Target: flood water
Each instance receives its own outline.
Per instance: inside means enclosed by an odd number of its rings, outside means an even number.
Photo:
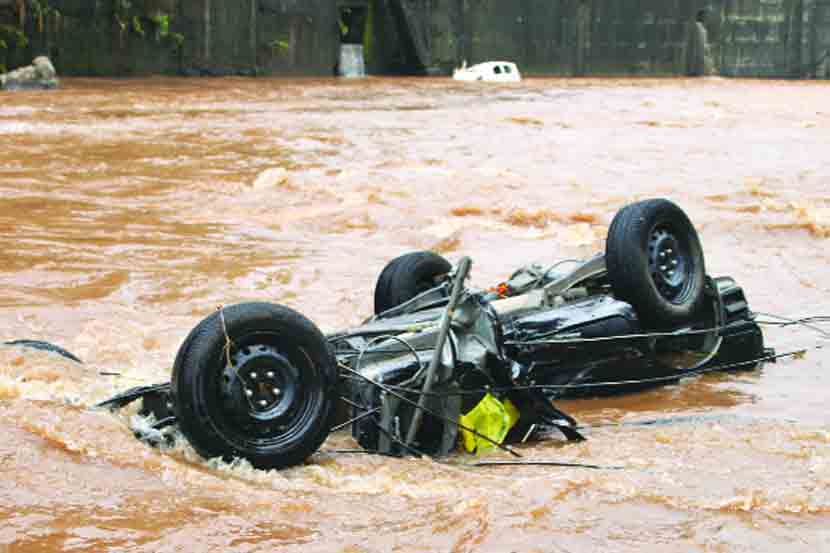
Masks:
[[[408,251],[435,248],[451,259],[473,257],[473,285],[489,288],[524,263],[587,256],[601,249],[614,211],[632,200],[667,196],[686,209],[699,230],[710,274],[735,276],[756,311],[792,316],[830,315],[828,264],[830,260],[830,83],[729,80],[531,80],[511,86],[464,85],[441,79],[297,80],[66,80],[59,92],[0,94],[0,339],[43,339],[60,344],[86,361],[81,366],[49,353],[0,347],[0,551],[221,551],[238,552],[589,551],[830,551],[830,355],[827,340],[804,327],[767,328],[767,343],[781,351],[825,345],[800,359],[785,359],[754,372],[709,375],[649,392],[613,398],[563,401],[561,407],[592,428],[585,444],[535,443],[519,448],[525,458],[623,466],[623,471],[544,467],[460,468],[473,458],[459,454],[442,463],[424,459],[398,460],[325,451],[356,446],[347,435],[335,435],[304,467],[265,473],[242,465],[208,465],[186,447],[160,452],[133,439],[129,417],[91,410],[93,403],[134,385],[165,381],[180,343],[195,323],[219,306],[252,299],[279,302],[301,310],[327,332],[358,323],[371,312],[374,282],[387,260]],[[613,425],[654,419],[663,425]]]

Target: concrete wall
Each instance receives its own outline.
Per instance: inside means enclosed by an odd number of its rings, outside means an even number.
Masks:
[[[806,17],[809,22],[808,33],[805,37],[806,63],[808,70],[808,75],[826,79],[830,79],[830,1],[814,1],[811,9],[805,10]]]
[[[36,15],[30,6],[22,30],[28,38],[27,47],[0,49],[0,64],[11,66],[28,64],[35,55],[46,54],[52,57],[60,74],[89,75],[128,75],[154,73],[222,74],[250,74],[259,73],[328,75],[333,72],[339,49],[338,10],[334,0],[132,0],[126,10],[120,0],[49,0],[50,10],[44,15]],[[15,0],[0,0],[0,41],[3,36],[3,26],[19,28],[19,14]],[[163,35],[152,18],[162,14],[170,23]]]
[[[725,0],[721,3],[721,55],[719,60],[721,73],[730,76],[779,76],[802,77],[815,76],[822,68],[830,50],[830,2],[823,0]]]
[[[690,71],[689,49],[698,13],[704,10],[708,41],[709,71],[730,76],[797,77],[814,75],[830,45],[830,0],[562,0],[555,2],[547,0],[432,0],[438,9],[432,15],[433,50],[435,63],[446,68],[466,58],[470,62],[503,58],[517,61],[529,72],[564,75],[613,74],[683,75]]]
[[[328,0],[237,0],[230,2],[223,0],[191,0],[182,2],[178,26],[185,37],[182,65],[187,68],[201,69],[219,73],[255,70],[266,73],[293,74],[331,74],[337,57],[339,43],[337,12],[333,3]]]
[[[526,73],[562,75],[681,75],[695,72],[698,53],[694,40],[700,33],[695,21],[700,10],[706,11],[707,71],[728,76],[799,77],[830,77],[830,0],[132,0],[124,10],[122,0],[49,0],[47,13],[35,14],[31,0],[25,0],[28,10],[22,30],[28,38],[28,46],[0,48],[0,65],[28,64],[37,53],[52,56],[60,74],[119,75],[154,73],[217,74],[250,73],[333,75],[341,36],[338,26],[339,7],[360,5],[369,7],[367,46],[370,70],[376,73],[415,72],[431,68],[447,73],[464,59],[472,63],[492,59],[516,60]],[[0,36],[20,27],[19,0],[0,0]],[[163,13],[170,19],[167,34],[161,35],[151,16]]]
[[[471,63],[489,59],[508,59],[518,61],[526,71],[565,75],[598,74],[676,74],[684,71],[683,56],[687,34],[687,24],[693,20],[696,12],[691,3],[681,0],[563,0],[556,2],[545,0],[520,0],[513,2],[493,0],[467,0],[462,2],[463,12],[456,19],[463,21],[463,28],[447,28],[441,13],[434,18],[434,34],[437,63],[446,67],[457,62],[455,42],[461,36],[463,56]],[[442,4],[457,3],[452,0],[442,0]]]
[[[799,44],[803,39],[802,4],[788,0],[753,0],[744,2],[728,1],[722,3],[722,44],[720,60],[721,72],[726,75],[741,76],[799,76],[800,52]]]

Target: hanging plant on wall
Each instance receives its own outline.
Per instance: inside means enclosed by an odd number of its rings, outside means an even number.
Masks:
[[[157,11],[147,19],[154,30],[154,37],[156,42],[169,41],[176,51],[182,47],[184,40],[184,36],[179,33],[172,33],[170,29],[170,23],[171,17],[169,14]]]
[[[168,42],[174,51],[180,51],[184,41],[184,35],[171,32],[171,23],[176,4],[175,0],[139,0],[135,2],[128,0],[111,0],[112,14],[115,23],[120,31],[122,47],[127,33],[146,39],[150,34],[157,43]]]

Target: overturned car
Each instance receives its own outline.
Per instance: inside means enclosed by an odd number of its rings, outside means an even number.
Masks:
[[[455,267],[434,252],[415,252],[393,259],[380,274],[375,290],[375,314],[361,326],[326,336],[307,318],[288,307],[264,303],[248,303],[225,307],[203,320],[188,336],[178,352],[169,384],[131,390],[104,403],[117,408],[141,397],[144,412],[154,414],[157,428],[176,425],[197,451],[206,458],[245,458],[258,468],[279,468],[299,464],[316,451],[332,430],[348,426],[361,448],[384,454],[445,455],[457,446],[461,433],[467,449],[525,439],[542,431],[558,430],[569,441],[583,440],[576,421],[552,403],[561,397],[641,389],[708,369],[754,368],[767,352],[742,290],[730,277],[712,278],[706,273],[701,245],[692,223],[680,208],[666,199],[652,199],[626,206],[617,213],[609,229],[605,253],[583,261],[566,261],[550,267],[528,266],[515,271],[508,280],[487,291],[468,288],[465,284],[472,262],[464,257]],[[502,428],[492,433],[475,423],[487,405],[504,415]]]

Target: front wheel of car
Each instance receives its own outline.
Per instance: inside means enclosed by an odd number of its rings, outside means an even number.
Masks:
[[[626,206],[617,213],[609,229],[605,254],[609,280],[615,296],[631,304],[646,328],[669,328],[687,322],[700,310],[704,300],[705,270],[703,251],[696,230],[683,210],[671,201],[664,199],[649,199]]]
[[[226,307],[204,319],[190,334],[179,350],[173,369],[172,386],[175,409],[181,431],[197,452],[205,458],[246,459],[255,467],[264,469],[281,468],[299,464],[316,451],[328,435],[334,418],[338,372],[336,362],[323,335],[311,321],[287,307],[265,303],[246,303]]]
[[[380,314],[392,308],[402,304],[414,298],[418,295],[438,285],[452,271],[452,265],[443,257],[435,252],[423,251],[403,255],[390,261],[381,273],[376,284],[374,298],[375,314]]]

